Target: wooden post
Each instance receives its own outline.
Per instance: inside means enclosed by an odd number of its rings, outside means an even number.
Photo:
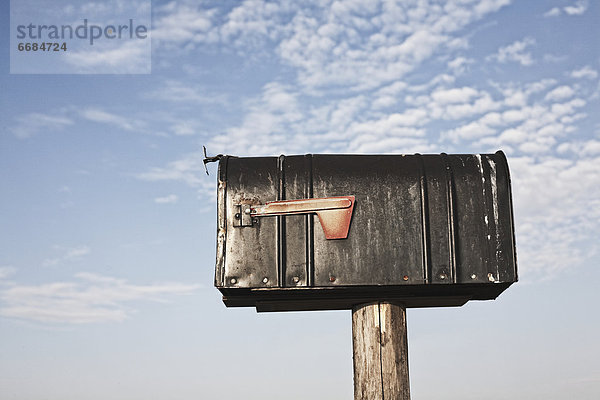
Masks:
[[[406,323],[406,311],[403,306],[386,302],[378,302],[354,306],[352,313],[354,384],[354,400],[410,400],[408,360],[408,347]]]

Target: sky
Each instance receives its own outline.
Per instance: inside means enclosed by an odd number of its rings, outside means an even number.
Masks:
[[[600,394],[600,319],[597,315],[600,220],[600,2],[583,0],[315,1],[132,1],[12,0],[3,0],[0,7],[0,255],[0,398],[25,400],[160,399],[352,399],[351,311],[256,313],[254,309],[226,309],[213,285],[216,237],[216,165],[210,165],[210,177],[204,171],[202,145],[210,152],[244,156],[316,153],[486,153],[504,150],[512,175],[519,281],[494,301],[471,302],[460,308],[408,309],[411,393],[414,399],[597,399]],[[146,40],[100,40],[92,47],[71,39],[64,54],[33,54],[17,50],[15,18],[78,24],[127,20],[134,16],[149,26]]]

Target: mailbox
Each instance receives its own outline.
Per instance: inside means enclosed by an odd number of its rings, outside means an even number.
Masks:
[[[270,157],[219,157],[217,206],[218,212],[217,253],[215,285],[221,292],[226,306],[250,306],[262,311],[349,309],[358,304],[381,300],[400,302],[407,307],[460,306],[468,301],[493,299],[517,280],[516,259],[509,170],[504,154],[500,151],[494,154],[376,155],[301,155]]]

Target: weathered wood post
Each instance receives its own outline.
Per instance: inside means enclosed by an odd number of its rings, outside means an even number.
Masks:
[[[374,303],[362,304],[353,308],[352,315],[353,356],[354,376],[354,400],[410,400],[407,333],[406,322],[406,309],[401,305],[388,302],[378,302]]]

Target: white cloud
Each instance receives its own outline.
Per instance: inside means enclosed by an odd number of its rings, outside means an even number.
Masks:
[[[172,129],[175,135],[180,136],[188,136],[193,135],[197,133],[197,128],[196,128],[194,123],[190,121],[179,121],[173,125]]]
[[[505,130],[500,134],[499,139],[502,143],[503,142],[510,144],[517,144],[527,142],[530,138],[527,132],[521,129],[515,128],[511,128]]]
[[[489,94],[483,94],[472,103],[454,104],[447,106],[445,113],[445,118],[456,119],[467,118],[493,110],[497,109],[499,106],[492,98]]]
[[[476,16],[482,16],[491,12],[494,12],[507,5],[512,1],[509,0],[486,0],[475,3]]]
[[[224,134],[213,137],[208,144],[210,148],[217,148],[221,152],[239,155],[255,154],[254,155],[279,153],[289,151],[297,151],[306,146],[304,142],[293,136],[300,131],[298,124],[303,118],[304,113],[299,104],[298,98],[300,94],[294,91],[289,87],[276,82],[271,82],[264,86],[260,95],[256,98],[248,102],[247,109],[242,123],[238,126],[228,129]]]
[[[68,250],[65,254],[64,259],[68,260],[81,257],[90,253],[91,249],[87,246],[80,246],[75,248],[69,249]]]
[[[558,55],[550,53],[547,53],[543,55],[543,61],[549,63],[562,63],[568,60],[570,56],[564,55]]]
[[[334,3],[330,6],[318,6],[321,12],[309,15],[301,11],[296,13],[287,28],[286,34],[277,47],[278,54],[283,61],[299,69],[298,78],[300,83],[308,89],[322,89],[346,86],[358,90],[373,88],[400,79],[438,52],[448,52],[466,45],[465,41],[451,35],[470,23],[489,13],[496,11],[510,1],[468,1],[464,2],[450,2],[444,7],[422,3],[369,2],[369,6],[352,3]],[[364,31],[377,31],[368,36]]]
[[[530,83],[526,83],[523,91],[527,97],[531,95],[542,92],[546,90],[558,82],[554,79],[544,79]]]
[[[565,115],[569,115],[574,114],[577,108],[583,107],[587,103],[583,99],[577,98],[565,103],[556,103],[551,106],[551,110],[553,115],[560,117]]]
[[[198,153],[194,153],[182,158],[182,159],[171,162],[164,168],[156,167],[151,168],[149,171],[135,175],[139,179],[149,181],[181,181],[193,187],[200,185],[204,179],[203,175],[204,173],[203,155],[199,152]]]
[[[86,245],[76,247],[72,248],[66,248],[58,246],[55,248],[63,253],[60,256],[46,259],[43,261],[42,265],[47,267],[50,266],[54,266],[63,263],[78,260],[87,255],[91,252],[91,248]]]
[[[329,107],[330,109],[329,115],[327,118],[331,127],[336,127],[340,130],[345,128],[355,121],[357,115],[368,106],[365,96],[357,96],[344,99],[338,102],[333,107]]]
[[[545,100],[548,101],[559,101],[567,99],[571,97],[575,94],[575,92],[571,87],[564,85],[556,88],[551,91],[545,96]]]
[[[581,111],[588,103],[580,97],[584,90],[578,86],[555,86],[557,81],[545,79],[535,82],[517,85],[511,84],[496,87],[504,98],[492,101],[496,108],[477,119],[472,119],[478,115],[474,113],[469,114],[466,122],[456,127],[442,132],[441,139],[457,144],[469,143],[478,149],[485,148],[491,151],[500,148],[510,149],[511,153],[540,155],[550,152],[564,141],[576,128],[576,123],[586,117],[586,113]],[[487,92],[479,91],[480,95]],[[440,117],[445,113],[439,113]]]
[[[536,45],[535,39],[529,37],[519,41],[517,41],[507,46],[499,48],[497,53],[487,58],[487,60],[495,60],[501,63],[513,62],[517,62],[524,66],[528,66],[534,63],[531,53],[526,51],[530,46]]]
[[[159,283],[142,285],[129,283],[125,280],[89,273],[77,273],[73,281],[54,282],[34,285],[27,285],[15,283],[5,288],[0,287],[0,316],[45,323],[59,323],[76,324],[114,322],[120,322],[130,317],[136,310],[127,304],[136,301],[155,301],[164,302],[172,295],[189,295],[202,286],[195,284],[171,283]]]
[[[187,52],[202,46],[205,51],[209,45],[221,45],[219,51],[234,51],[248,58],[256,57],[257,53],[264,53],[262,49],[267,42],[279,39],[286,33],[286,26],[294,12],[298,12],[302,7],[292,2],[274,2],[259,0],[237,2],[229,11],[220,10],[216,8],[203,9],[200,5],[190,2],[170,2],[163,6],[155,7],[155,19],[153,37],[159,45],[175,47]]]
[[[454,103],[463,103],[470,102],[472,98],[478,95],[478,91],[472,88],[468,87],[461,87],[463,88],[442,89],[436,90],[431,94],[431,98],[436,102],[441,105],[449,104]]]
[[[470,118],[499,108],[501,104],[494,100],[490,94],[484,91],[480,91],[470,87],[453,88],[449,89],[443,86],[434,89],[429,95],[409,96],[405,99],[407,103],[427,110],[427,115],[429,120],[441,119],[446,120],[457,120]]]
[[[12,276],[16,273],[16,268],[15,268],[11,266],[1,266],[0,269],[0,284],[5,283],[6,279]]]
[[[133,119],[120,116],[103,110],[98,108],[87,108],[81,111],[81,116],[86,119],[90,121],[109,124],[117,127],[124,130],[130,131],[141,128],[142,123]]]
[[[598,243],[594,239],[597,235],[600,222],[600,164],[600,157],[571,160],[555,157],[545,157],[538,159],[531,157],[513,157],[509,158],[515,203],[515,216],[520,268],[527,280],[551,276],[562,270],[578,265],[588,257],[598,251]],[[585,190],[581,190],[581,182],[586,182]]]
[[[453,71],[455,75],[461,75],[463,74],[468,70],[469,66],[475,62],[473,59],[471,59],[460,56],[453,59],[447,63],[448,67]]]
[[[558,7],[554,7],[543,14],[544,17],[552,17],[559,16],[561,13],[561,9]]]
[[[534,82],[522,84],[506,83],[501,85],[493,83],[491,85],[505,97],[501,102],[503,106],[514,107],[526,107],[530,102],[530,98],[540,93],[557,84],[556,79],[544,79]]]
[[[495,134],[497,130],[491,127],[483,121],[483,118],[478,121],[474,121],[450,130],[446,132],[444,132],[443,137],[447,137],[456,143],[460,141],[467,140],[471,140],[478,139]]]
[[[579,69],[575,70],[573,70],[570,74],[570,76],[577,79],[583,79],[581,78],[590,79],[596,79],[598,76],[598,72],[589,66],[585,66]]]
[[[587,9],[588,5],[588,1],[586,0],[578,0],[571,6],[567,6],[563,8],[564,12],[569,15],[580,15],[584,14]]]
[[[379,152],[387,153],[397,151],[406,152],[409,148],[412,149],[421,146],[428,147],[425,132],[421,127],[428,122],[427,114],[425,110],[413,108],[403,111],[405,112],[387,115],[378,119],[356,122],[349,125],[342,137],[344,141],[343,146],[339,151],[347,151],[355,153],[368,152],[366,153]]]
[[[141,133],[152,132],[158,136],[157,127],[161,123],[168,119],[174,120],[175,118],[166,113],[161,115],[156,113],[144,113],[138,116],[126,115],[126,116],[94,106],[70,106],[59,109],[55,109],[46,114],[38,113],[32,113],[20,115],[15,118],[16,122],[9,130],[17,137],[21,139],[29,138],[38,134],[51,132],[66,131],[70,134],[83,131],[80,125],[75,131],[72,127],[79,124],[91,122],[109,125],[125,131]],[[182,133],[183,126],[175,133]],[[149,125],[148,121],[153,121],[155,124]],[[182,125],[186,121],[179,120]]]
[[[276,3],[258,0],[241,2],[225,13],[213,9],[205,10],[187,3],[171,3],[155,9],[156,19],[153,37],[160,43],[171,43],[189,51],[199,44],[220,44],[224,48],[253,57],[273,45],[276,54],[282,62],[297,68],[297,81],[308,91],[347,86],[357,90],[374,88],[400,79],[438,52],[447,54],[457,49],[464,49],[467,45],[466,39],[454,35],[466,26],[509,4],[511,0],[452,0],[442,5],[419,2],[404,2],[400,4],[386,1],[358,2],[311,2],[310,6],[289,2]]]
[[[176,160],[168,163],[163,167],[152,167],[147,172],[140,173],[135,176],[138,179],[150,182],[162,182],[166,181],[179,182],[197,190],[198,198],[208,203],[216,201],[216,195],[214,175],[210,177],[206,175],[202,152],[198,152],[187,154]],[[155,199],[155,202],[162,204],[172,203],[178,201],[178,197],[175,199],[171,195]],[[213,170],[213,166],[209,164],[206,169]]]
[[[15,136],[20,139],[25,139],[42,132],[57,131],[64,129],[64,128],[74,124],[72,119],[65,116],[57,115],[52,115],[40,113],[31,113],[23,115],[16,118],[17,123],[11,129]]]
[[[192,84],[171,79],[164,82],[161,87],[144,94],[143,98],[177,103],[192,104],[226,104],[226,99],[225,95],[210,92],[207,90]]]
[[[133,40],[127,41],[116,48],[114,45],[104,46],[96,44],[89,49],[83,50],[73,50],[66,52],[65,61],[82,73],[119,73],[126,74],[130,73],[137,74],[149,74],[151,71],[150,43],[149,38],[145,40]]]
[[[360,153],[393,154],[423,152],[433,151],[434,147],[424,138],[398,137],[391,136],[383,137],[367,134],[357,136],[348,143],[345,152],[354,153]]]
[[[244,1],[229,12],[224,22],[219,28],[220,37],[222,42],[231,43],[241,53],[247,55],[251,55],[261,49],[265,42],[279,40],[285,33],[285,27],[289,21],[291,13],[298,11],[299,7],[292,2],[273,2],[260,0]]]
[[[561,154],[566,154],[571,153],[580,158],[594,156],[600,156],[600,140],[593,139],[586,141],[579,141],[569,142],[563,143],[557,147],[557,151]]]
[[[173,204],[177,202],[178,200],[178,196],[174,194],[172,194],[162,197],[158,197],[154,199],[154,202],[158,204]]]
[[[217,32],[213,29],[214,19],[216,15],[216,10],[212,9],[205,10],[198,6],[172,1],[162,6],[154,7],[155,16],[152,33],[152,38],[160,44],[183,44],[187,42],[217,42],[219,37]]]
[[[588,0],[577,0],[571,5],[562,7],[554,7],[549,10],[542,15],[545,17],[555,17],[559,16],[563,13],[571,16],[576,15],[574,16],[583,15],[587,11],[588,5]]]

